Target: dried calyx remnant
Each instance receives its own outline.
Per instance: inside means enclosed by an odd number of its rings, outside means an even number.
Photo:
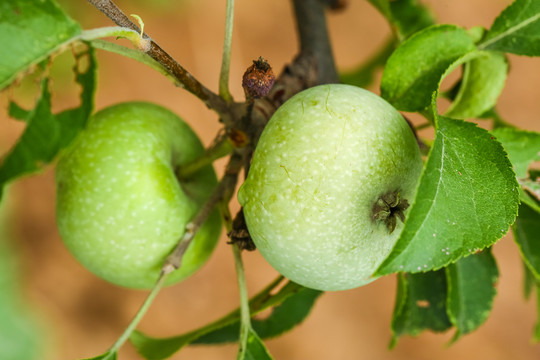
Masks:
[[[399,218],[403,223],[405,219],[404,211],[410,206],[406,199],[401,198],[398,189],[381,195],[374,204],[372,208],[372,221],[380,221],[384,223],[391,234],[394,230],[397,223],[397,218]]]
[[[244,215],[243,210],[241,210],[234,219],[233,223],[233,227],[231,231],[227,234],[230,239],[229,244],[237,244],[241,250],[254,251],[256,248],[255,244],[252,239],[247,228]]]
[[[243,88],[247,99],[254,99],[261,98],[267,95],[271,89],[275,81],[275,76],[271,67],[266,60],[261,57],[257,60],[254,60],[252,65],[247,69],[243,76],[242,83]]]

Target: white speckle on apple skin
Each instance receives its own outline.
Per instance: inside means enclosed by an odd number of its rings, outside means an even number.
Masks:
[[[248,229],[259,251],[276,270],[293,281],[308,287],[327,291],[349,289],[363,285],[373,280],[372,274],[390,252],[403,226],[400,221],[391,234],[384,224],[373,222],[371,217],[373,204],[382,194],[398,190],[402,198],[412,202],[422,167],[422,161],[415,137],[407,123],[393,107],[373,93],[353,86],[333,84],[314,87],[297,94],[278,109],[265,128],[256,149],[248,177],[239,192],[238,198],[243,207]]]
[[[191,129],[175,114],[157,105],[146,103],[124,103],[107,108],[94,115],[87,127],[62,157],[57,166],[57,221],[61,237],[67,247],[84,266],[99,276],[113,283],[130,288],[151,288],[156,281],[165,258],[174,247],[184,231],[185,226],[215,187],[217,181],[212,168],[207,167],[196,173],[186,183],[180,184],[175,176],[173,167],[182,165],[198,156],[204,151],[201,143]],[[175,283],[190,275],[206,261],[216,244],[220,231],[219,215],[215,211],[204,224],[185,254],[181,268],[169,276],[167,284]]]

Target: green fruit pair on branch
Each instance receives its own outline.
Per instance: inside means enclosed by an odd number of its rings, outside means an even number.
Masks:
[[[383,99],[363,89],[346,85],[324,85],[308,89],[296,95],[279,108],[265,128],[256,148],[249,174],[238,195],[251,237],[266,260],[283,275],[304,286],[324,290],[343,290],[363,285],[373,280],[371,276],[390,252],[400,234],[407,209],[414,198],[422,163],[416,140],[404,118]],[[161,107],[143,103],[126,103],[100,111],[59,163],[57,171],[58,196],[57,215],[60,232],[68,248],[88,269],[107,280],[120,285],[139,288],[151,287],[158,277],[164,260],[181,237],[186,225],[202,205],[217,183],[210,166],[179,182],[175,174],[181,166],[201,155],[204,149],[194,134],[181,119]],[[192,273],[207,259],[214,247],[219,233],[219,220],[215,212],[201,229],[185,254],[181,268],[169,276],[168,283],[178,282]]]

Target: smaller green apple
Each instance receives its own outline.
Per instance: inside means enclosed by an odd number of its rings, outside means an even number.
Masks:
[[[163,263],[184,232],[186,225],[195,214],[218,183],[212,166],[205,167],[180,183],[174,173],[178,168],[202,154],[204,149],[196,135],[186,123],[171,111],[154,104],[139,102],[130,102],[109,107],[95,114],[85,129],[61,158],[56,169],[57,193],[57,221],[60,234],[69,251],[88,269],[102,278],[118,285],[133,288],[151,288],[157,280]],[[208,259],[216,244],[221,228],[219,215],[215,210],[203,225],[186,251],[180,268],[168,277],[167,284],[176,283],[192,274]]]
[[[248,177],[240,189],[238,199],[243,208],[248,229],[259,251],[274,268],[289,279],[307,287],[323,290],[343,290],[363,285],[373,280],[372,274],[391,251],[402,229],[406,210],[414,198],[417,184],[422,168],[422,161],[415,137],[404,118],[388,103],[373,93],[353,86],[335,84],[314,87],[301,92],[290,99],[278,109],[267,124],[256,147]]]

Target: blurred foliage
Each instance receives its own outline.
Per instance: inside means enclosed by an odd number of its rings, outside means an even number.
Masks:
[[[8,226],[10,217],[9,196],[4,196],[3,200],[0,204],[0,287],[3,291],[0,291],[0,359],[5,360],[30,360],[44,358],[40,353],[42,341],[39,330],[34,318],[25,305],[20,289],[20,280],[18,276],[18,266],[15,252],[9,243],[11,236]]]

